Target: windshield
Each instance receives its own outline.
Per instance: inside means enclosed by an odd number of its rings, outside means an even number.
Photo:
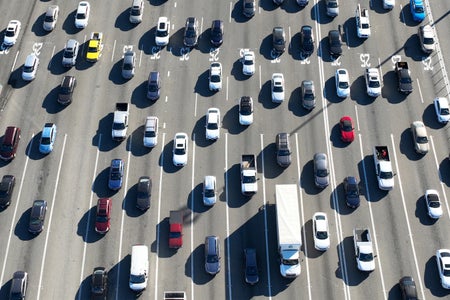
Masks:
[[[440,202],[438,201],[429,201],[429,207],[433,208],[437,208],[440,207]]]
[[[320,177],[324,177],[328,176],[328,172],[325,168],[324,170],[317,170],[317,176]]]
[[[107,216],[101,216],[97,215],[96,220],[97,223],[106,223],[108,220]]]
[[[156,33],[156,36],[159,37],[164,37],[168,36],[168,32],[166,31],[162,31],[158,30]]]
[[[416,7],[415,8],[415,12],[418,13],[423,13],[424,12],[424,8],[420,6]]]
[[[48,137],[42,137],[41,140],[41,144],[45,145],[49,145],[50,143],[50,138]]]
[[[240,113],[242,115],[251,115],[252,111],[250,106],[241,106]]]
[[[250,60],[245,59],[244,61],[244,65],[251,66],[254,64],[252,59],[248,59]]]
[[[428,140],[426,136],[424,137],[417,137],[417,142],[420,144],[424,144],[428,143]]]
[[[348,82],[339,82],[339,85],[338,83],[339,88],[343,89],[347,89],[349,86]]]
[[[186,37],[190,38],[194,38],[196,37],[196,33],[194,29],[188,29],[186,32]]]
[[[111,180],[117,181],[115,180],[120,180],[121,176],[119,172],[117,171],[113,171],[111,174]]]
[[[449,113],[450,113],[448,108],[441,108],[441,115],[449,115]]]
[[[358,196],[358,190],[357,186],[351,185],[348,188],[347,195],[356,196]]]
[[[74,52],[70,50],[65,50],[63,55],[65,59],[66,58],[73,58],[74,54]]]
[[[424,44],[429,45],[433,45],[434,43],[434,39],[432,38],[424,38],[423,41]]]
[[[206,260],[207,260],[208,263],[217,263],[219,260],[217,255],[208,255]]]
[[[183,149],[175,149],[174,153],[177,155],[183,155],[187,152]]]
[[[4,143],[1,147],[1,151],[4,153],[5,152],[11,152],[13,149],[12,145],[6,145]]]
[[[130,282],[133,283],[137,284],[142,283],[146,282],[145,281],[145,275],[134,275],[130,274]]]
[[[252,176],[244,176],[243,179],[243,183],[255,183],[256,181],[256,177]]]
[[[33,66],[24,66],[24,72],[29,73],[31,73],[33,70]]]
[[[97,47],[88,47],[88,52],[97,52]]]
[[[217,123],[208,123],[207,128],[207,129],[212,130],[217,130],[219,128]]]
[[[15,35],[15,31],[13,30],[7,30],[5,34],[5,36],[9,37],[13,37]]]
[[[370,81],[369,83],[369,87],[373,88],[377,88],[381,86],[380,85],[379,81]]]
[[[304,100],[314,100],[315,96],[314,98],[314,94],[307,93],[305,94],[304,95]]]
[[[86,19],[86,15],[83,13],[79,13],[76,15],[76,19],[81,20]]]
[[[383,179],[392,179],[393,177],[393,173],[391,172],[380,172],[380,178]]]
[[[290,151],[288,150],[280,150],[279,152],[278,150],[278,155],[281,156],[286,156],[290,155]]]
[[[364,262],[368,262],[373,260],[373,254],[371,253],[367,254],[363,253],[360,253],[359,258],[360,261]]]
[[[140,9],[138,8],[133,8],[135,9],[131,9],[131,15],[134,16],[140,16],[141,14]]]
[[[158,87],[155,85],[149,85],[148,88],[149,92],[156,92],[158,91]]]
[[[204,193],[204,196],[210,198],[215,196],[215,193],[213,189],[206,189]]]
[[[127,63],[123,65],[123,69],[126,70],[132,70],[133,69],[133,65],[131,64]]]
[[[344,121],[342,127],[343,131],[349,132],[353,130],[353,128],[350,122],[346,121]]]
[[[217,83],[220,82],[220,76],[218,75],[212,75],[211,78],[211,82]]]
[[[124,123],[115,123],[114,121],[113,126],[113,130],[124,130],[126,128]]]
[[[44,20],[44,22],[53,22],[54,21],[53,16],[46,16]]]
[[[361,26],[362,29],[369,29],[369,24],[365,23],[362,23]]]
[[[283,92],[283,87],[279,86],[275,86],[273,89],[273,93],[274,92],[280,93]]]
[[[285,265],[298,265],[299,263],[298,259],[282,259],[282,264]]]
[[[154,131],[145,131],[145,137],[151,137],[149,138],[156,137],[156,135]]]

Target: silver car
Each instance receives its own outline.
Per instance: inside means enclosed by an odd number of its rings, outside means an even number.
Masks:
[[[208,274],[215,275],[220,271],[220,242],[218,237],[216,236],[207,236],[205,239],[205,269]]]
[[[73,39],[69,39],[66,44],[63,54],[62,65],[65,67],[71,67],[75,65],[79,49],[79,43],[77,40]]]
[[[301,88],[302,104],[303,107],[308,110],[312,110],[316,105],[315,95],[315,91],[314,82],[311,80],[303,80],[301,84]]]
[[[419,121],[416,121],[411,124],[411,131],[414,143],[414,147],[416,152],[419,154],[426,154],[429,150],[429,145],[426,128],[423,122]]]
[[[316,187],[320,188],[324,188],[328,186],[329,184],[329,178],[328,161],[327,157],[325,153],[316,153],[314,156],[314,173],[315,183]]]
[[[58,18],[59,12],[59,6],[55,5],[52,5],[48,7],[48,8],[45,15],[43,25],[43,29],[46,31],[52,31],[55,27]]]
[[[124,55],[122,67],[122,77],[126,79],[130,79],[135,76],[135,71],[136,53],[133,51],[127,51]]]
[[[291,163],[291,152],[289,140],[289,133],[278,133],[276,137],[276,150],[277,162],[279,166],[284,167],[288,167]]]

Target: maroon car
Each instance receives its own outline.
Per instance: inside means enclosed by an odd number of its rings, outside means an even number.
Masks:
[[[102,198],[98,200],[97,207],[97,211],[95,225],[95,231],[101,234],[105,234],[109,231],[110,227],[110,219],[112,206],[112,202],[110,198]]]

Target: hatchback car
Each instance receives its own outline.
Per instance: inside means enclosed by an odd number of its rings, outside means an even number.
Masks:
[[[421,0],[410,0],[410,7],[412,15],[414,21],[419,22],[423,21],[425,19],[426,15],[424,4],[425,3]]]
[[[425,193],[425,201],[427,206],[428,214],[432,219],[438,219],[442,216],[443,212],[443,211],[438,191],[433,189],[427,189]]]
[[[31,210],[29,224],[28,230],[30,233],[37,234],[43,231],[44,227],[45,218],[47,209],[47,201],[43,200],[35,200],[33,203]]]
[[[57,128],[55,124],[53,123],[46,123],[43,128],[40,140],[39,149],[39,151],[43,154],[47,154],[53,151],[54,144],[56,138]]]
[[[301,43],[301,50],[304,55],[308,56],[312,54],[314,50],[314,38],[313,31],[312,27],[308,25],[305,25],[301,27],[300,35]]]
[[[145,126],[144,130],[143,143],[145,147],[153,147],[157,145],[158,141],[158,131],[159,121],[158,117],[154,116],[150,116],[146,118]]]
[[[28,273],[24,271],[15,271],[11,283],[11,285],[9,299],[12,300],[18,300],[25,299],[27,290],[28,280]]]
[[[218,140],[220,137],[220,131],[221,123],[220,110],[217,108],[209,108],[206,114],[206,122],[205,126],[206,132],[205,132],[207,141],[208,140]]]
[[[93,271],[91,278],[91,297],[94,299],[102,299],[102,298],[107,296],[108,294],[108,273],[105,267],[96,267]]]
[[[205,269],[208,274],[215,275],[220,271],[220,242],[218,237],[216,236],[207,236],[205,239]]]
[[[52,31],[55,27],[58,18],[59,12],[59,6],[57,5],[53,5],[49,6],[46,12],[44,17],[43,28],[46,31]]]
[[[122,66],[122,77],[126,79],[130,79],[134,77],[135,73],[136,55],[137,54],[133,51],[129,50],[124,54]]]
[[[118,190],[122,187],[124,168],[124,161],[121,159],[113,159],[110,166],[108,184],[108,188],[112,190]]]
[[[347,70],[342,68],[336,70],[335,75],[336,90],[338,97],[343,98],[345,98],[349,96],[350,92],[350,82],[349,75]]]
[[[100,198],[102,199],[98,199],[97,206],[95,224],[95,231],[98,233],[102,234],[106,234],[110,229],[110,222],[112,206],[112,202],[110,198]]]
[[[11,199],[12,194],[15,186],[15,177],[12,175],[4,175],[0,183],[0,208],[5,208],[10,205]]]
[[[214,92],[219,91],[222,89],[222,66],[220,62],[212,62],[210,66],[209,73],[209,90]]]
[[[249,18],[253,17],[255,15],[256,7],[256,1],[254,0],[244,0],[242,1],[243,5],[243,15]]]
[[[424,154],[428,153],[429,149],[429,145],[426,128],[423,122],[421,121],[416,121],[411,124],[411,131],[413,139],[415,151],[419,154]]]
[[[213,206],[216,202],[216,177],[214,176],[209,175],[204,177],[203,186],[203,204],[206,206]]]
[[[329,47],[329,51],[330,55],[332,58],[336,58],[342,55],[342,44],[340,34],[338,30],[330,30],[328,34]]]
[[[255,56],[254,52],[247,49],[245,51],[244,49],[243,55],[240,60],[242,64],[242,71],[244,75],[251,76],[255,73]]]
[[[278,133],[276,137],[276,152],[277,164],[282,167],[288,167],[291,163],[291,149],[289,139],[289,133]]]
[[[450,108],[448,99],[444,97],[438,97],[433,100],[433,102],[434,106],[437,117],[438,122],[447,124],[450,120]]]
[[[259,278],[257,260],[256,249],[254,248],[246,248],[245,250],[244,248],[245,268],[245,282],[249,284],[253,285],[259,282]]]
[[[273,28],[272,36],[272,40],[273,50],[275,54],[280,55],[285,51],[286,40],[285,36],[285,32],[283,27],[278,26]]]
[[[309,110],[311,110],[316,106],[315,91],[314,82],[311,80],[303,80],[301,84],[301,93],[302,105],[305,109]]]
[[[280,103],[284,101],[285,97],[285,86],[284,75],[281,73],[273,73],[271,81],[271,86],[272,102],[276,103]]]
[[[129,19],[130,23],[135,24],[141,23],[143,18],[144,4],[144,0],[132,0],[132,4],[130,10],[130,14]]]
[[[173,164],[176,166],[184,166],[187,164],[188,156],[188,135],[185,133],[176,133],[174,138],[173,147]]]
[[[355,208],[359,207],[360,203],[360,195],[358,182],[356,178],[357,177],[350,176],[346,177],[345,176],[343,183],[346,202],[346,205],[351,208]]]
[[[326,12],[328,16],[333,17],[334,17],[338,16],[339,12],[339,1],[337,0],[325,0],[326,6]]]
[[[247,96],[243,96],[240,98],[239,105],[239,123],[242,125],[249,125],[253,123],[253,101],[252,97]]]
[[[8,46],[13,46],[17,41],[17,39],[21,29],[21,22],[17,20],[11,20],[8,24],[6,29],[5,32],[3,43],[3,45]]]
[[[184,33],[184,37],[183,42],[186,47],[191,47],[189,48],[196,47],[198,44],[198,37],[199,33],[198,22],[197,18],[193,17],[189,17],[186,21]]]
[[[0,149],[0,157],[1,159],[6,161],[15,158],[19,141],[20,141],[21,135],[21,129],[17,127],[12,126],[8,126],[5,131]]]
[[[157,46],[164,46],[168,45],[169,41],[170,31],[170,22],[167,17],[162,16],[164,17],[159,17],[157,27],[155,34],[155,42]]]
[[[328,221],[326,213],[320,212],[318,212],[313,215],[313,236],[315,249],[321,251],[325,251],[329,249],[330,247],[330,241],[329,232]]]
[[[77,10],[75,16],[75,27],[81,29],[85,28],[88,24],[90,13],[90,3],[86,1],[82,1],[80,2],[79,2]]]
[[[320,188],[324,188],[328,186],[329,184],[329,178],[328,161],[327,157],[325,153],[316,153],[314,156],[314,171],[315,183],[316,187]]]
[[[35,79],[37,71],[37,69],[39,65],[39,60],[38,56],[34,53],[28,55],[22,69],[22,79],[26,81],[31,81]]]
[[[137,188],[137,194],[136,207],[141,210],[146,210],[150,207],[151,203],[151,199],[152,181],[149,176],[141,176],[138,181]]]
[[[221,46],[223,42],[224,30],[224,24],[222,20],[213,20],[212,23],[211,27],[210,40],[211,44],[215,47],[217,47]]]
[[[58,103],[62,104],[63,105],[69,105],[72,101],[73,93],[76,86],[76,80],[74,76],[64,76],[61,83],[59,88],[58,99],[57,98]]]
[[[77,40],[73,39],[69,39],[66,44],[63,54],[62,65],[65,67],[71,67],[75,65],[78,54],[79,48],[79,43]]]
[[[436,251],[436,258],[439,275],[441,284],[444,289],[450,289],[450,250],[448,249],[440,249]]]
[[[402,297],[402,300],[418,300],[418,296],[416,286],[414,279],[410,276],[404,276],[399,280],[399,284]]]
[[[343,116],[340,120],[339,125],[340,131],[340,135],[341,139],[343,142],[350,143],[354,141],[355,134],[354,131],[354,126],[352,118],[349,116]]]
[[[436,42],[433,28],[429,25],[424,25],[426,26],[420,26],[418,30],[418,34],[421,47],[422,51],[428,54],[432,53],[435,50],[436,46]]]

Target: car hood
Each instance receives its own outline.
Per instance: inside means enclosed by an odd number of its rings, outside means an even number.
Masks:
[[[33,224],[30,223],[29,226],[29,231],[33,233],[38,233],[42,231],[42,225],[40,221],[39,223]]]
[[[17,38],[16,36],[12,37],[9,37],[5,36],[4,39],[3,43],[8,45],[12,44],[16,42],[16,38]]]
[[[337,91],[338,96],[344,98],[345,98],[349,96],[350,90],[349,88],[346,89],[338,88]]]
[[[127,79],[129,79],[133,77],[135,72],[134,69],[132,70],[122,70],[122,76]]]
[[[274,92],[273,91],[272,96],[273,101],[277,102],[281,102],[284,101],[285,95],[285,93],[283,92]]]
[[[240,113],[239,117],[239,121],[241,125],[249,125],[253,123],[253,117],[252,113],[251,115],[241,115]]]

